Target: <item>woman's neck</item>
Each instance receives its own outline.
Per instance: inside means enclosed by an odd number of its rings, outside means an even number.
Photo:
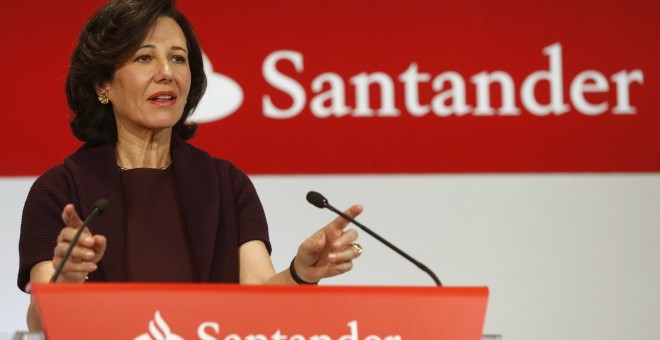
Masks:
[[[160,169],[165,168],[170,165],[171,161],[170,146],[172,129],[145,132],[139,135],[129,133],[125,130],[118,129],[118,136],[116,150],[117,165],[121,168],[125,169],[142,168],[151,168]]]

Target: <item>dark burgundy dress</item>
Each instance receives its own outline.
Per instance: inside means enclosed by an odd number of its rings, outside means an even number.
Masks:
[[[149,189],[132,186],[130,190],[147,190],[143,198],[134,198],[135,193],[125,193],[123,181],[140,181],[142,178],[125,178],[117,168],[114,144],[96,146],[85,145],[65,159],[64,163],[49,170],[37,179],[31,188],[24,206],[19,245],[20,262],[17,284],[23,291],[28,283],[30,270],[36,263],[52,259],[57,237],[64,225],[61,219],[63,207],[72,202],[83,220],[99,198],[110,200],[110,208],[91,223],[90,230],[107,238],[107,249],[95,272],[90,273],[89,281],[127,282],[134,280],[178,281],[190,278],[199,282],[239,282],[238,247],[251,240],[262,240],[270,252],[267,223],[256,190],[247,176],[230,162],[212,157],[174,135],[171,146],[173,166],[166,178],[151,178],[168,184],[156,184],[160,190],[172,190],[171,193],[149,193]],[[149,222],[134,222],[144,220],[145,216],[134,216],[139,206],[146,207],[146,218],[165,218],[175,223]],[[179,270],[170,278],[170,262],[179,267],[192,265],[189,271]],[[137,228],[132,223],[157,230],[146,231],[142,236],[131,234]],[[149,263],[169,264],[149,273],[143,270]],[[151,258],[155,254],[176,250],[176,254],[166,254],[169,258]],[[167,236],[160,232],[160,228],[170,228]]]

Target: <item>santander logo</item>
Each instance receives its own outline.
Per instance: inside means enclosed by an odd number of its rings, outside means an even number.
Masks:
[[[160,314],[160,311],[156,311],[154,316],[154,320],[149,321],[149,332],[141,335],[135,338],[134,340],[183,340],[183,338],[171,332],[170,328]]]
[[[232,79],[219,73],[214,72],[213,66],[206,54],[203,54],[204,71],[207,77],[207,88],[205,93],[190,119],[195,122],[200,123],[206,123],[222,119],[232,114],[239,108],[243,101],[243,92],[239,84]]]
[[[355,117],[397,117],[405,114],[415,117],[434,115],[439,117],[462,116],[518,116],[525,112],[535,116],[563,115],[571,110],[571,103],[576,112],[589,116],[597,116],[608,112],[615,115],[627,115],[636,114],[636,109],[631,102],[631,91],[644,83],[643,71],[638,69],[617,71],[608,77],[600,71],[591,69],[583,70],[569,80],[564,71],[561,43],[555,43],[543,48],[542,52],[548,59],[548,68],[534,71],[520,81],[504,70],[483,71],[467,77],[457,72],[448,70],[435,75],[420,70],[426,66],[413,62],[396,77],[386,72],[361,72],[346,79],[337,72],[325,72],[315,77],[308,86],[301,83],[294,75],[282,73],[277,65],[284,62],[292,64],[297,74],[304,73],[304,55],[296,51],[276,51],[267,56],[261,69],[267,83],[290,98],[291,105],[277,105],[268,93],[262,97],[264,116],[275,119],[286,119],[298,116],[307,106],[312,114],[319,118],[350,116]],[[371,87],[379,89],[380,105],[374,105],[370,99]],[[548,84],[544,97],[548,97],[549,101],[539,100],[537,88],[540,83]],[[611,107],[608,99],[592,99],[593,93],[608,96],[615,105]],[[491,94],[500,97],[501,104],[496,108],[491,102]],[[348,103],[346,94],[349,90],[354,93],[354,103]],[[420,89],[434,94],[429,98],[422,98]],[[564,98],[565,79],[569,85],[568,98]],[[474,93],[475,102],[468,102],[468,91]],[[403,98],[398,98],[397,88],[403,88]],[[491,86],[500,91],[491,91]]]
[[[384,71],[362,72],[348,77],[336,72],[326,72],[316,75],[309,84],[302,83],[297,76],[305,72],[305,62],[303,53],[291,50],[277,50],[266,56],[262,64],[262,76],[273,91],[262,95],[262,112],[265,117],[280,120],[293,118],[306,111],[310,112],[316,118],[341,117],[398,117],[404,115],[415,117],[434,115],[438,117],[465,116],[519,116],[526,113],[538,117],[563,115],[571,111],[587,116],[598,116],[603,114],[622,115],[633,115],[638,112],[632,101],[633,91],[644,84],[644,72],[639,69],[623,69],[608,76],[602,72],[594,69],[585,69],[575,75],[568,75],[564,73],[562,46],[558,42],[542,48],[542,53],[547,59],[547,68],[533,71],[522,79],[514,79],[511,74],[503,70],[481,71],[469,77],[454,71],[448,70],[435,75],[421,70],[427,66],[412,62],[396,76]],[[209,59],[204,54],[204,64],[208,79],[208,89],[191,119],[196,122],[203,123],[219,120],[235,112],[243,102],[243,91],[237,82],[214,71]],[[283,63],[291,64],[295,72],[287,74],[277,67]],[[379,93],[380,103],[374,103],[369,97],[375,88]],[[275,101],[271,95],[277,92],[280,98],[282,94],[290,99],[283,102]],[[492,104],[491,96],[498,98],[499,104]],[[475,102],[467,102],[472,96]]]
[[[221,331],[219,322],[207,321],[198,325],[197,334],[200,340],[295,340],[334,340],[334,338],[326,334],[321,333],[308,336],[300,334],[286,334],[280,329],[273,330],[271,334],[253,333],[245,335],[241,335],[231,332],[225,336],[220,335]],[[181,340],[183,338],[171,332],[168,325],[161,316],[159,311],[156,311],[154,317],[149,323],[149,332],[142,334],[133,340]],[[352,320],[346,324],[348,331],[344,330],[344,334],[335,339],[338,340],[404,340],[400,334],[384,335],[369,334],[360,336],[359,331],[359,325],[357,320]]]

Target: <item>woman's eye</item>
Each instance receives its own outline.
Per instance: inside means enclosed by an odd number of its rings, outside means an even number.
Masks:
[[[147,62],[151,60],[151,57],[148,55],[140,55],[142,56],[138,56],[135,60],[137,62]]]
[[[184,64],[186,63],[186,58],[182,56],[176,56],[172,57],[172,59],[175,63]]]

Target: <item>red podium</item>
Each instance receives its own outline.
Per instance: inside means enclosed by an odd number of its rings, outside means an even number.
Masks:
[[[217,284],[88,284],[41,284],[33,287],[46,335],[49,340],[70,339],[159,339],[288,340],[402,340],[422,339],[475,340],[481,339],[488,295],[487,287],[462,288],[448,287],[375,287],[315,286],[252,286]]]

